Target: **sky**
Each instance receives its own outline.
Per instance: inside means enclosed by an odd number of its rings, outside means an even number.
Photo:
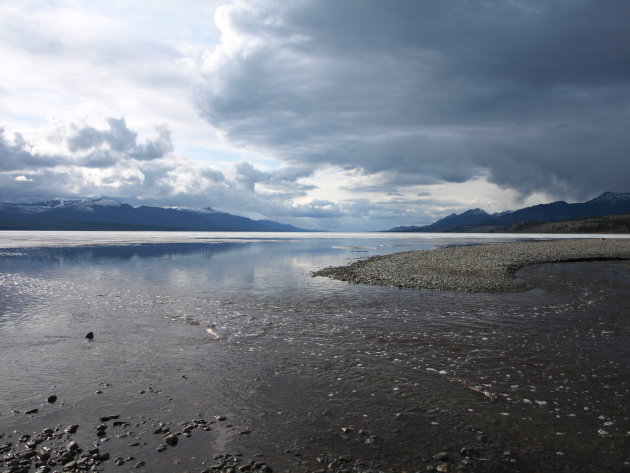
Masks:
[[[497,212],[558,200],[585,201],[607,190],[630,193],[630,2],[623,0],[177,0],[0,0],[0,202],[34,202],[57,198],[111,198],[131,204],[214,209],[255,218],[266,218],[307,228],[347,231],[381,230],[400,225],[421,225],[474,207]]]

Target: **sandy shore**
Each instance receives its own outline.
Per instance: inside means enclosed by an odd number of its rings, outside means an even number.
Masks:
[[[449,247],[426,251],[413,251],[373,257],[340,267],[330,267],[314,272],[312,276],[324,276],[354,283],[410,288],[475,292],[499,292],[527,290],[527,286],[515,277],[515,272],[522,267],[535,264],[615,259],[630,259],[630,239],[589,239],[587,240],[567,240],[536,242],[516,242],[456,247]]]

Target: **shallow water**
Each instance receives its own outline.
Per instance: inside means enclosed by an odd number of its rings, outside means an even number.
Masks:
[[[630,455],[630,325],[630,264],[626,262],[573,263],[529,267],[518,272],[537,286],[533,291],[504,294],[466,294],[362,286],[309,276],[313,270],[377,254],[481,241],[433,237],[336,237],[282,238],[277,234],[267,239],[221,237],[220,242],[108,246],[93,246],[5,249],[0,259],[0,432],[15,437],[58,425],[80,424],[76,439],[83,446],[96,441],[94,428],[101,416],[116,413],[132,424],[127,430],[113,430],[103,446],[115,456],[142,458],[146,472],[200,471],[217,462],[213,456],[231,453],[264,460],[277,471],[317,471],[343,454],[347,471],[425,471],[437,452],[450,451],[452,471],[462,461],[461,447],[475,447],[478,451],[464,467],[466,471],[629,471]],[[173,448],[156,454],[162,436],[153,434],[158,421],[176,424],[201,417],[215,422],[209,432],[196,431]],[[122,471],[111,462],[101,464],[102,471]],[[59,396],[55,404],[45,403],[50,393]],[[96,334],[93,342],[83,339],[89,330]],[[40,408],[36,415],[23,414],[30,408]]]

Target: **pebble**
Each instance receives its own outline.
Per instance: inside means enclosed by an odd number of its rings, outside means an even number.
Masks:
[[[72,434],[76,432],[79,426],[80,425],[74,424],[73,424],[65,428],[64,432],[68,434]]]
[[[178,441],[178,437],[176,435],[170,434],[166,436],[165,435],[164,440],[168,445],[173,446],[177,445]]]
[[[57,400],[58,399],[56,395],[51,395],[47,397],[47,402],[52,404],[53,402],[54,404]]]
[[[434,460],[439,461],[446,461],[449,459],[449,455],[448,452],[442,452],[435,454],[433,457]]]
[[[471,246],[449,247],[426,251],[411,251],[382,256],[376,256],[355,262],[346,266],[325,268],[310,274],[314,276],[323,276],[353,283],[410,288],[475,292],[492,292],[521,291],[529,288],[515,278],[514,273],[519,269],[527,265],[551,262],[576,261],[594,259],[630,259],[630,240],[622,239],[597,240],[593,239],[571,240],[497,243]]]

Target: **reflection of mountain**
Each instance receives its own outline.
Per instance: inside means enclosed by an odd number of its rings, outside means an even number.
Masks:
[[[7,230],[152,230],[195,231],[305,231],[296,227],[267,220],[255,220],[218,211],[208,208],[201,210],[142,206],[137,208],[108,199],[86,200],[62,200],[58,199],[34,204],[20,204],[4,203],[0,204],[0,229]]]
[[[187,255],[194,254],[201,258],[210,258],[216,254],[239,250],[245,247],[246,243],[214,243],[210,244],[204,243],[168,243],[164,244],[150,244],[115,246],[101,246],[61,247],[49,247],[29,249],[28,254],[38,259],[50,262],[75,262],[86,261],[90,262],[115,259],[120,260],[130,260],[136,258],[157,258],[176,255]]]
[[[606,192],[588,202],[571,204],[561,201],[528,207],[510,212],[489,214],[481,209],[472,209],[460,214],[452,214],[429,225],[422,226],[397,227],[390,230],[396,232],[502,232],[525,231],[545,222],[557,222],[630,213],[630,193],[620,193]],[[565,226],[547,226],[549,232],[562,232],[561,228],[569,228]],[[579,232],[576,224],[573,231]],[[606,231],[603,226],[600,231]]]

